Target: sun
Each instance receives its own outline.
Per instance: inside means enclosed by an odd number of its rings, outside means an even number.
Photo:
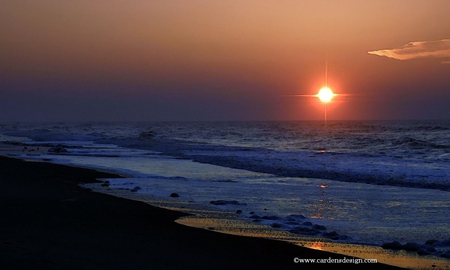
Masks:
[[[330,102],[335,95],[332,90],[328,87],[322,87],[319,92],[316,96],[320,99],[321,102],[326,103]]]

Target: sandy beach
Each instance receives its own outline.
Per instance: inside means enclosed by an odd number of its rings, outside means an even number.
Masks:
[[[344,264],[334,263],[315,264],[307,263],[294,263],[294,259],[352,259],[341,255],[304,248],[283,242],[256,238],[233,236],[184,226],[173,222],[177,218],[185,214],[158,208],[144,203],[92,192],[81,188],[77,184],[94,182],[96,178],[117,177],[114,175],[85,169],[39,162],[28,162],[0,156],[0,178],[1,184],[0,263],[0,269],[337,269],[342,268]],[[399,269],[395,267],[379,264],[364,264],[365,269]],[[362,264],[345,263],[345,268],[360,269]]]

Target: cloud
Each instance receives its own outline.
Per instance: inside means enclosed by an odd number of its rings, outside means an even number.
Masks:
[[[450,58],[450,39],[441,39],[443,40],[431,41],[422,41],[410,42],[399,48],[370,51],[366,53],[375,55],[382,56],[399,60],[406,60],[418,58]],[[450,62],[449,60],[445,60],[441,62],[448,65]]]

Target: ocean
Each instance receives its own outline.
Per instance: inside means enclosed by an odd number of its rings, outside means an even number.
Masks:
[[[220,226],[257,226],[268,229],[268,234],[282,232],[295,237],[341,243],[372,245],[377,246],[394,241],[423,244],[429,240],[439,240],[438,256],[450,248],[450,121],[330,121],[325,125],[320,121],[264,122],[152,122],[84,123],[0,123],[0,142],[23,147],[22,151],[9,155],[26,159],[80,166],[115,172],[125,177],[116,179],[103,179],[104,183],[88,186],[93,190],[117,195],[199,215],[206,220],[212,216],[226,221]],[[216,229],[211,224],[208,229]]]

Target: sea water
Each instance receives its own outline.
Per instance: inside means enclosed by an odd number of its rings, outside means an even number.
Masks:
[[[15,155],[19,157],[94,168],[117,172],[125,178],[107,180],[109,184],[102,188],[133,199],[156,202],[192,213],[224,213],[227,219],[234,219],[288,233],[294,236],[322,237],[332,242],[377,245],[393,241],[422,243],[433,238],[444,243],[450,239],[450,127],[450,121],[330,121],[325,127],[322,121],[295,122],[171,122],[77,123],[7,123],[0,125],[0,141],[27,148]],[[445,246],[440,252],[446,252]]]

